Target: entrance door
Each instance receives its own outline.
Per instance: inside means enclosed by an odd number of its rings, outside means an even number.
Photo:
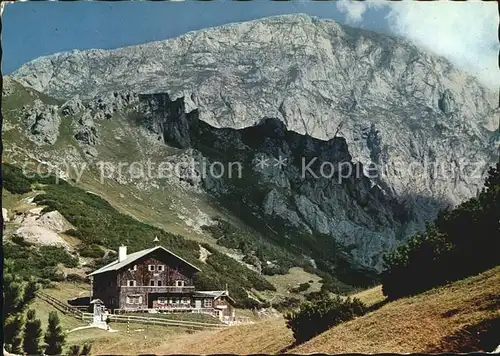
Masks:
[[[195,300],[195,308],[200,309],[201,309],[202,306],[201,301],[202,300]]]
[[[158,294],[154,293],[147,293],[147,308],[152,309],[153,307],[153,302],[158,299]]]

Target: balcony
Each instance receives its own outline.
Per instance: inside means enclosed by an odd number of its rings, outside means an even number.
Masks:
[[[120,286],[120,293],[129,293],[131,294],[136,293],[191,293],[195,291],[195,286]]]

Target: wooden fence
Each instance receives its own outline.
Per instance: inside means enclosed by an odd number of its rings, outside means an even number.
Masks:
[[[191,329],[215,329],[228,327],[228,324],[216,324],[190,321],[176,320],[165,318],[158,318],[146,316],[140,316],[109,314],[108,315],[110,322],[127,323],[134,323],[172,327],[181,327]],[[93,313],[83,312],[57,299],[50,295],[40,291],[37,291],[37,296],[64,314],[73,316],[83,321],[93,321]]]
[[[82,320],[84,320],[84,315],[87,314],[63,302],[52,296],[41,291],[37,291],[37,296],[64,314],[68,314],[76,317]],[[91,313],[86,313],[89,314]]]
[[[190,321],[176,320],[164,318],[158,318],[146,316],[137,316],[112,314],[108,314],[110,322],[133,323],[139,323],[143,324],[156,325],[171,326],[188,328],[193,329],[212,329],[225,328],[229,326],[225,324],[217,324],[198,322]],[[90,313],[84,313],[86,314],[93,315]]]

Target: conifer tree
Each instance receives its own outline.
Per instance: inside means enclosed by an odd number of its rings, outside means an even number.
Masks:
[[[21,353],[22,341],[22,333],[24,321],[23,314],[24,311],[34,298],[38,286],[34,280],[30,280],[26,283],[20,278],[12,273],[12,265],[10,261],[5,261],[4,267],[3,292],[4,301],[3,308],[4,342],[6,350],[15,353]]]
[[[80,353],[80,355],[85,356],[91,355],[90,354],[92,346],[92,344],[84,344],[82,349]]]
[[[80,355],[80,346],[78,345],[73,345],[69,347],[69,351],[68,355],[71,356],[76,356]]]
[[[4,325],[4,341],[6,350],[12,353],[18,354],[22,353],[22,330],[24,322],[22,314],[17,314],[6,319],[6,323]]]
[[[40,320],[36,318],[36,311],[31,309],[27,311],[26,320],[24,328],[23,349],[24,352],[29,355],[36,355],[41,354],[40,340],[42,335],[42,329]]]
[[[57,312],[49,312],[48,326],[45,333],[44,340],[46,345],[45,354],[48,355],[61,355],[62,351],[65,341],[65,335],[60,325],[60,321]]]

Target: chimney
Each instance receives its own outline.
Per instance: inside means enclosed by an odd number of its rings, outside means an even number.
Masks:
[[[118,257],[118,261],[120,262],[124,261],[127,257],[127,246],[123,246],[123,245],[119,247]]]

